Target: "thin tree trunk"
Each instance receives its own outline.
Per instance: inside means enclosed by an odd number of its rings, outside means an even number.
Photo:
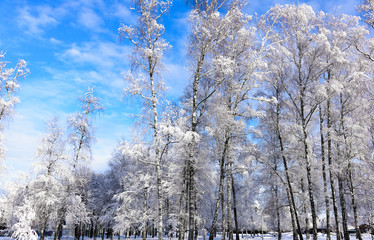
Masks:
[[[189,197],[188,199],[189,203],[189,234],[188,240],[193,240],[194,236],[195,217],[194,204],[196,197],[195,174],[195,162],[194,158],[195,154],[195,137],[194,134],[188,148],[189,149],[188,158],[189,166],[188,170],[189,180],[189,189],[188,193]],[[200,75],[202,70],[206,52],[202,52],[198,61],[194,77],[192,93],[192,105],[191,128],[192,134],[197,133],[197,126],[198,122],[197,120],[198,102],[197,98],[200,79]]]
[[[189,181],[190,176],[189,171],[189,161],[187,161],[187,168],[186,175],[187,179],[186,186],[186,190],[185,199],[186,197],[185,204],[185,209],[184,226],[185,232],[182,234],[186,235],[187,233],[187,236],[183,237],[188,239],[189,230],[188,226],[188,222],[189,218],[187,219],[189,212],[189,202],[190,196],[189,192],[190,190],[189,186],[190,180]]]
[[[231,159],[230,162],[228,164],[227,185],[227,218],[228,236],[228,240],[233,240],[233,236],[232,217],[232,164]]]
[[[317,217],[315,204],[314,197],[314,192],[312,178],[311,169],[311,165],[309,153],[309,149],[307,141],[308,137],[307,132],[306,120],[304,117],[304,111],[303,98],[301,98],[301,108],[302,120],[303,136],[304,152],[304,156],[306,163],[306,169],[307,177],[308,189],[310,205],[312,215],[313,235],[313,240],[317,240]]]
[[[277,224],[278,240],[281,240],[282,238],[281,225],[280,212],[279,195],[278,191],[278,187],[279,186],[275,185],[274,192],[275,192],[276,206],[275,205],[276,208]]]
[[[234,218],[235,224],[236,240],[240,240],[239,233],[238,219],[237,210],[236,193],[236,191],[234,183],[234,177],[232,177],[232,185],[233,201]]]
[[[97,236],[97,230],[98,232],[97,224],[95,224],[94,231],[94,240],[96,240]]]
[[[336,240],[340,240],[341,239],[340,234],[340,227],[338,210],[337,206],[336,193],[334,183],[334,179],[332,161],[332,150],[331,129],[331,124],[332,126],[331,120],[330,103],[330,99],[328,99],[327,102],[327,142],[328,148],[327,155],[329,167],[328,165],[330,184],[332,201],[336,228]],[[329,89],[327,89],[327,94],[329,97]]]
[[[331,240],[331,236],[330,231],[331,231],[330,222],[330,211],[329,196],[327,188],[327,177],[326,170],[325,151],[325,147],[323,124],[324,120],[323,118],[321,105],[319,105],[320,125],[320,132],[321,152],[322,168],[322,172],[324,191],[325,200],[326,214],[326,226],[327,240]]]
[[[189,176],[189,192],[188,190],[189,196],[188,200],[189,210],[189,231],[188,240],[194,240],[195,224],[195,205],[196,195],[195,176],[194,155],[194,148],[195,142],[194,137],[191,138],[193,138],[190,144],[190,148],[189,161],[190,162],[189,167],[189,172],[188,170]]]
[[[347,218],[346,204],[344,195],[343,180],[341,176],[338,176],[339,195],[340,199],[341,212],[342,216],[342,220],[343,232],[344,240],[350,240],[348,229]]]
[[[186,169],[187,167],[185,166],[183,170],[183,179],[180,198],[179,203],[179,234],[178,239],[180,240],[184,240],[185,236],[185,209],[183,206],[183,201],[186,197],[186,192],[188,191],[184,190],[187,188],[186,181],[186,173],[187,175]]]
[[[59,225],[59,221],[57,221],[55,229],[54,238],[54,240],[57,240],[59,232],[59,228],[58,230]]]
[[[301,182],[301,189],[303,197],[303,209],[305,217],[305,229],[306,239],[309,240],[310,238],[309,225],[309,220],[307,208],[307,198],[305,194],[304,181],[302,177]]]
[[[162,183],[162,173],[161,164],[162,160],[160,154],[158,135],[158,122],[157,103],[156,92],[154,83],[153,72],[153,67],[151,57],[148,58],[149,64],[149,74],[151,86],[151,91],[152,95],[151,102],[152,100],[153,122],[154,137],[155,153],[156,166],[157,188],[157,192],[158,222],[158,240],[162,240],[163,236],[163,204],[164,198],[163,200]]]
[[[44,240],[45,229],[44,225],[40,230],[40,240]]]
[[[286,185],[286,191],[289,204],[289,207],[291,219],[291,223],[293,235],[293,240],[297,240],[298,238],[298,234],[296,225],[295,221],[295,217],[294,210],[291,203],[291,199],[288,187]]]
[[[170,209],[169,196],[167,196],[165,200],[166,200],[165,202],[166,218],[165,220],[166,224],[165,228],[167,229],[168,237],[170,236],[171,232],[172,228],[171,230],[169,223],[170,217]]]
[[[221,204],[222,211],[221,209],[222,216],[222,240],[225,240],[226,238],[226,213],[225,215],[226,211],[224,197],[224,195],[222,195]]]
[[[297,232],[299,236],[299,240],[303,240],[300,224],[298,217],[297,210],[293,193],[293,190],[290,177],[289,174],[288,166],[284,151],[283,139],[282,138],[280,128],[280,107],[278,103],[277,105],[276,118],[277,135],[279,142],[284,169],[286,177],[288,196],[290,205],[290,211],[294,210],[293,211],[295,221],[297,228]],[[276,90],[277,100],[279,100],[279,92],[277,88]],[[291,215],[292,217],[292,212]]]
[[[142,233],[143,240],[146,240],[147,234],[147,220],[146,215],[148,207],[147,204],[148,192],[148,188],[146,187],[144,188],[143,201],[143,229],[142,231],[143,235]]]
[[[340,102],[341,106],[340,117],[340,121],[341,129],[343,134],[345,147],[344,158],[348,163],[347,167],[348,185],[350,191],[351,197],[351,201],[354,214],[354,221],[356,233],[356,238],[360,240],[362,240],[361,233],[358,225],[357,206],[355,199],[355,194],[352,175],[352,169],[351,164],[350,155],[348,151],[349,145],[347,141],[346,132],[344,122],[344,110],[343,112],[344,107],[343,96],[341,92],[340,94]]]
[[[194,235],[194,240],[197,240],[198,236],[198,227],[197,220],[195,217],[195,223],[194,230],[195,228]],[[197,196],[195,199],[194,206],[195,216],[198,216],[197,211]]]
[[[219,186],[219,190],[215,206],[215,210],[214,212],[213,219],[210,231],[209,240],[213,240],[215,232],[216,232],[218,215],[219,210],[220,206],[220,201],[222,200],[223,192],[224,180],[224,176],[225,168],[224,170],[225,164],[225,159],[227,148],[228,143],[229,139],[227,137],[224,144],[223,152],[220,159],[220,175]]]
[[[157,186],[158,204],[158,235],[158,240],[162,240],[163,238],[163,204],[162,185],[162,181],[161,177],[162,173],[161,172],[161,167],[159,163],[156,168],[157,170]]]
[[[353,209],[354,215],[354,221],[356,233],[356,238],[360,240],[362,240],[362,238],[360,230],[358,223],[357,205],[356,201],[355,192],[352,175],[351,163],[349,163],[348,166],[348,178],[349,186],[351,197],[351,201]]]

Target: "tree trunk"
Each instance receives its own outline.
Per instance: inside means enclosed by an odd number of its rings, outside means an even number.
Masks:
[[[353,209],[354,215],[354,221],[356,233],[356,238],[360,240],[362,240],[362,238],[358,222],[357,206],[355,194],[355,190],[354,188],[352,174],[351,163],[349,163],[348,166],[348,178],[349,186],[351,197],[351,201]]]
[[[160,154],[158,134],[158,124],[157,101],[156,92],[155,88],[153,74],[153,70],[151,57],[149,57],[149,74],[151,86],[152,99],[153,122],[154,137],[155,153],[156,168],[157,186],[157,192],[158,222],[158,240],[162,240],[163,236],[163,204],[164,198],[163,200],[162,183],[162,171],[161,166],[162,160]]]
[[[232,185],[233,201],[234,218],[235,225],[236,239],[236,240],[240,240],[239,233],[238,219],[237,212],[237,211],[236,194],[234,182],[234,177],[232,177]]]
[[[187,166],[185,166],[183,170],[183,179],[180,198],[179,203],[179,233],[178,240],[184,240],[185,236],[185,209],[183,206],[183,200],[187,197],[185,196],[187,191],[185,190],[187,187],[186,177],[187,171],[186,173]]]
[[[57,221],[55,229],[54,238],[54,240],[57,240],[59,232],[59,228],[58,230],[59,225],[59,221]]]
[[[79,240],[80,238],[80,224],[76,224],[75,227],[74,232],[74,236],[75,240]]]
[[[325,152],[325,147],[323,124],[324,120],[323,118],[321,105],[319,105],[320,125],[320,137],[321,151],[322,171],[323,182],[324,190],[325,202],[326,212],[325,210],[326,216],[326,228],[327,240],[331,240],[331,236],[330,231],[331,231],[330,222],[330,211],[329,196],[327,188],[327,176],[326,171]]]
[[[147,204],[148,192],[148,188],[146,187],[144,188],[143,201],[143,227],[142,225],[143,229],[142,231],[143,235],[142,233],[143,240],[146,240],[147,234],[147,220],[146,216],[148,207]]]
[[[230,158],[228,165],[227,184],[227,218],[228,236],[228,240],[233,240],[233,236],[232,217],[232,161]]]
[[[303,199],[303,210],[305,217],[305,229],[306,239],[308,240],[310,239],[309,224],[309,220],[307,208],[307,198],[305,193],[304,182],[303,178],[301,178],[301,188]]]
[[[331,122],[330,101],[328,98],[327,103],[327,140],[328,148],[327,155],[329,167],[328,165],[330,184],[332,201],[336,228],[336,240],[340,240],[341,239],[340,234],[340,228],[339,217],[336,198],[336,193],[334,183],[334,179],[332,161],[332,152],[331,127],[332,123]],[[327,89],[327,94],[329,97],[329,89]]]
[[[344,122],[344,105],[343,96],[341,92],[340,95],[340,105],[341,103],[340,120],[341,130],[343,134],[345,149],[343,156],[345,161],[348,161],[347,169],[348,183],[348,187],[350,191],[351,197],[351,201],[354,214],[354,221],[356,233],[356,238],[360,240],[362,240],[361,233],[358,225],[357,206],[355,199],[355,194],[352,175],[351,158],[349,152],[349,145],[347,141],[346,132]]]
[[[94,231],[94,240],[96,240],[97,236],[98,228],[97,229],[97,224],[95,224]]]
[[[278,191],[278,187],[279,186],[275,185],[274,192],[275,192],[276,206],[275,205],[276,208],[277,224],[278,240],[281,240],[282,236],[281,227],[280,210]],[[238,240],[237,238],[236,240]]]
[[[310,205],[312,215],[313,235],[313,240],[317,240],[317,217],[315,204],[314,197],[314,192],[312,179],[311,166],[310,158],[309,153],[309,149],[307,141],[308,137],[307,132],[306,120],[304,116],[304,109],[303,98],[301,98],[301,103],[300,103],[302,118],[303,139],[304,151],[304,157],[306,164],[307,181],[308,185],[308,189]]]
[[[189,153],[188,158],[189,166],[188,170],[189,184],[188,198],[189,204],[189,231],[188,240],[193,240],[194,236],[195,217],[194,204],[196,198],[195,175],[195,162],[194,158],[195,154],[195,137],[194,134],[188,148]],[[205,57],[205,52],[202,52],[198,61],[194,76],[193,86],[192,93],[192,103],[191,130],[193,134],[197,132],[197,124],[198,124],[197,120],[198,102],[197,97],[200,78],[200,74],[202,70]]]
[[[45,231],[45,227],[43,226],[40,230],[40,240],[44,240]]]
[[[155,229],[154,220],[152,220],[151,229],[151,234],[152,238],[154,238],[156,233],[155,234]]]
[[[342,216],[342,220],[343,232],[344,240],[350,240],[348,229],[347,218],[346,204],[344,195],[343,180],[341,176],[338,176],[339,195],[340,199],[341,212]]]
[[[222,195],[221,203],[222,223],[222,240],[225,240],[226,238],[226,213],[225,215],[226,211],[224,199],[224,195]]]
[[[189,229],[188,240],[194,240],[195,224],[195,205],[196,195],[195,176],[194,155],[194,148],[195,142],[194,137],[191,138],[193,138],[190,144],[189,163],[189,172],[188,170],[189,176],[189,192],[188,190],[189,196],[188,200],[189,210],[189,221],[188,226],[189,224]]]
[[[198,225],[197,218],[195,218],[195,222],[194,231],[195,229],[194,234],[194,240],[197,240],[198,236]],[[198,216],[197,211],[197,195],[195,199],[194,206],[195,216]]]
[[[224,176],[225,168],[224,170],[225,164],[225,159],[228,142],[228,139],[226,139],[225,142],[222,155],[221,154],[220,163],[220,171],[219,190],[218,195],[216,200],[215,209],[213,217],[213,219],[210,231],[209,240],[213,240],[215,232],[216,232],[218,215],[219,210],[220,206],[220,201],[222,200],[223,192],[224,180]]]
[[[89,235],[90,238],[93,238],[94,230],[93,222],[91,218],[90,234]]]
[[[157,176],[157,186],[158,204],[158,230],[157,234],[158,236],[158,240],[162,240],[163,238],[163,201],[162,188],[161,171],[161,167],[159,163],[156,168],[158,173]]]
[[[298,233],[295,221],[295,217],[294,210],[291,203],[291,199],[288,187],[286,185],[286,191],[289,204],[289,207],[291,219],[291,223],[293,235],[293,240],[297,240],[298,238]]]
[[[277,135],[279,142],[283,164],[286,177],[287,186],[288,198],[290,205],[290,211],[294,210],[293,211],[294,216],[297,227],[297,231],[299,236],[299,240],[303,240],[303,238],[299,221],[298,217],[297,210],[293,193],[293,190],[290,177],[289,174],[288,166],[284,151],[283,139],[282,139],[280,127],[280,107],[277,103],[276,120]],[[279,100],[279,93],[277,88],[276,90],[277,100]],[[292,213],[291,211],[291,215],[292,217]]]

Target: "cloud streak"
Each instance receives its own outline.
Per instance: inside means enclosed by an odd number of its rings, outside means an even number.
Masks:
[[[127,46],[122,46],[112,42],[100,41],[98,42],[90,42],[84,43],[80,45],[74,44],[69,48],[63,51],[63,53],[57,55],[59,59],[67,63],[81,64],[89,64],[96,67],[112,68],[118,65],[122,65],[126,61],[126,57],[130,51]]]
[[[52,16],[56,14],[55,13],[51,7],[47,6],[41,6],[35,7],[35,8],[34,12],[30,7],[27,6],[19,10],[19,14],[18,23],[19,27],[23,28],[27,34],[37,36],[39,36],[45,32],[45,28],[49,27],[50,26],[57,25],[58,21]]]

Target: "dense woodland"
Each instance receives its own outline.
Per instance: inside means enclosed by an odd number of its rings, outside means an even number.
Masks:
[[[284,231],[292,231],[294,240],[317,239],[317,232],[324,231],[329,240],[334,233],[337,240],[349,240],[349,229],[355,229],[357,239],[362,240],[361,232],[370,231],[374,226],[374,81],[373,77],[374,41],[369,32],[374,28],[373,1],[367,0],[357,7],[357,16],[317,12],[305,4],[277,5],[261,16],[253,17],[246,12],[246,3],[239,0],[191,2],[190,7],[187,53],[190,82],[179,102],[169,102],[166,96],[167,88],[162,77],[166,73],[163,67],[163,55],[171,47],[163,36],[166,31],[161,21],[173,2],[166,0],[135,0],[133,7],[138,14],[138,21],[136,26],[120,25],[118,31],[121,40],[133,44],[133,53],[129,58],[123,57],[133,67],[125,76],[126,85],[124,96],[142,104],[143,108],[136,117],[133,139],[118,142],[111,159],[108,172],[100,173],[91,172],[89,165],[94,139],[94,120],[103,109],[92,88],[81,99],[81,109],[68,119],[68,129],[62,129],[57,119],[50,120],[36,153],[34,175],[8,186],[0,201],[0,219],[2,226],[15,230],[13,237],[20,239],[31,239],[26,234],[38,229],[42,240],[46,231],[53,231],[55,239],[60,239],[63,229],[71,229],[76,239],[106,234],[112,238],[117,234],[129,236],[136,235],[146,240],[147,235],[176,237],[180,240],[195,240],[198,234],[209,233],[210,240],[219,232],[229,240],[240,237],[237,233],[259,231],[275,231],[280,240]],[[0,118],[2,127],[12,114],[18,101],[19,81],[28,74],[25,61],[20,61],[15,68],[7,68],[4,54],[0,53],[0,76],[1,91]]]

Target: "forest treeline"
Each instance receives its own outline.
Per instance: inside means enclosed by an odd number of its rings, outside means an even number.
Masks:
[[[132,67],[125,75],[126,85],[124,96],[142,104],[143,108],[136,117],[133,139],[119,142],[111,158],[108,172],[96,174],[89,169],[90,151],[94,142],[93,118],[103,108],[91,89],[81,98],[81,110],[68,119],[68,130],[63,130],[56,119],[50,121],[36,154],[35,176],[24,182],[14,183],[1,199],[0,224],[15,230],[14,237],[20,238],[33,229],[39,229],[42,240],[46,231],[55,231],[55,239],[60,239],[63,228],[74,229],[75,239],[107,233],[113,238],[114,234],[137,234],[146,240],[147,234],[157,235],[159,240],[166,234],[182,240],[196,240],[198,234],[209,233],[210,240],[220,231],[227,240],[239,239],[239,232],[264,230],[277,232],[278,239],[282,239],[282,232],[292,231],[294,240],[317,239],[317,232],[325,231],[328,240],[335,234],[337,240],[349,240],[349,229],[355,229],[357,239],[362,240],[361,231],[373,230],[374,186],[374,83],[373,79],[374,39],[369,35],[374,25],[372,0],[363,1],[357,8],[358,16],[313,11],[312,7],[305,4],[276,5],[258,18],[247,14],[245,1],[235,0],[230,1],[218,0],[191,2],[186,56],[190,81],[179,101],[170,103],[167,98],[167,86],[163,80],[163,56],[171,46],[163,36],[166,30],[162,23],[163,16],[170,9],[172,2],[165,0],[135,0],[133,8],[138,17],[136,26],[121,25],[118,30],[120,38],[134,47],[128,60]],[[0,121],[11,113],[17,101],[11,97],[18,86],[17,79],[26,73],[24,62],[17,68],[7,71],[4,61],[0,66],[2,95]]]

